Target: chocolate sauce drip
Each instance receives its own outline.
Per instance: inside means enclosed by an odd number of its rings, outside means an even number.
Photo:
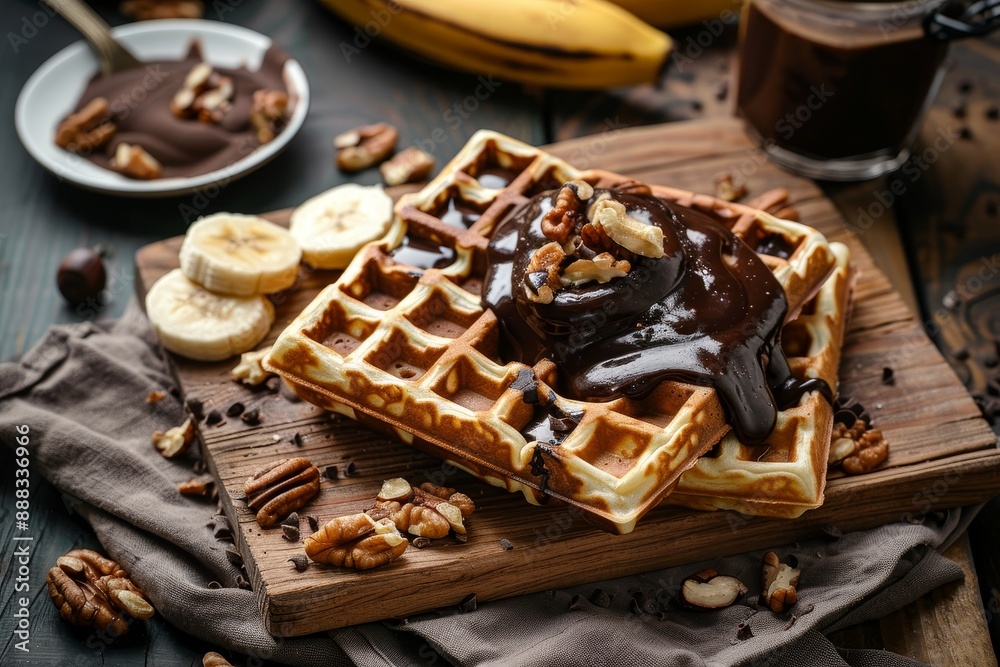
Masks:
[[[259,146],[250,118],[253,92],[262,89],[286,91],[282,73],[289,56],[273,45],[268,49],[258,70],[250,71],[245,67],[235,68],[213,67],[217,73],[231,78],[234,85],[232,107],[217,124],[175,117],[170,110],[170,103],[192,68],[203,60],[199,43],[195,40],[183,60],[160,62],[143,67],[124,70],[107,77],[98,75],[89,82],[77,106],[77,111],[96,97],[106,97],[118,130],[106,146],[87,156],[90,161],[109,170],[116,146],[122,142],[141,146],[162,164],[162,178],[197,176],[224,168],[243,158]]]
[[[528,299],[524,287],[532,280],[526,269],[535,250],[551,241],[541,232],[541,220],[554,204],[556,192],[538,194],[498,224],[488,245],[488,265],[483,302],[495,312],[502,325],[505,358],[532,365],[547,357],[559,366],[563,385],[560,389],[569,397],[584,400],[609,400],[621,396],[643,398],[665,379],[715,387],[732,426],[743,443],[761,443],[773,431],[777,410],[796,405],[803,394],[817,389],[830,399],[833,393],[823,380],[800,381],[793,377],[777,339],[789,306],[783,288],[753,250],[706,214],[652,197],[598,190],[583,210],[605,191],[626,206],[627,215],[663,229],[665,255],[661,258],[631,257],[629,274],[602,284],[594,282],[558,289],[552,302],[544,305]],[[583,245],[576,255],[591,259],[595,253]]]

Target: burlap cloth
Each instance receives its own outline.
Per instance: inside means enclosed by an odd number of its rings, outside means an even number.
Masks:
[[[937,552],[964,529],[973,511],[939,513],[920,524],[894,523],[875,529],[775,548],[798,556],[804,575],[799,594],[799,612],[812,607],[789,627],[790,616],[757,609],[750,596],[728,609],[706,613],[686,612],[671,603],[684,576],[707,566],[740,578],[759,594],[759,552],[568,589],[479,604],[474,612],[447,610],[411,618],[405,623],[373,623],[301,638],[277,639],[266,633],[253,592],[236,587],[237,572],[205,523],[215,508],[180,495],[175,484],[191,477],[190,462],[176,463],[162,458],[150,444],[150,432],[178,424],[182,405],[172,396],[149,407],[143,400],[151,391],[173,387],[144,317],[134,308],[109,331],[90,323],[55,328],[19,363],[0,364],[0,438],[13,449],[16,424],[30,425],[33,474],[42,474],[67,496],[75,510],[89,522],[108,553],[134,575],[163,618],[192,635],[244,654],[291,665],[496,665],[583,666],[738,665],[893,666],[918,664],[886,651],[837,650],[823,634],[892,612],[940,585],[962,577],[960,568]],[[635,612],[631,603],[637,590],[666,613]],[[616,596],[608,607],[588,601],[596,587]],[[736,637],[738,623],[746,620],[754,636],[741,642]],[[227,587],[208,589],[213,579]]]

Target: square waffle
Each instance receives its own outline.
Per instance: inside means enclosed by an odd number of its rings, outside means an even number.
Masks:
[[[545,152],[496,133],[481,130],[426,188],[397,202],[394,224],[384,239],[365,246],[335,283],[327,287],[281,334],[263,364],[286,378],[307,401],[397,433],[402,440],[448,460],[489,483],[522,493],[535,504],[550,496],[581,508],[590,519],[607,530],[628,533],[643,514],[666,498],[680,478],[730,430],[714,388],[664,381],[646,398],[594,402],[571,400],[556,392],[558,368],[546,360],[531,367],[501,359],[499,321],[479,300],[486,268],[485,253],[494,224],[534,195],[579,178],[598,188],[612,188],[632,180],[600,170],[579,171]],[[837,263],[837,255],[819,231],[753,209],[654,185],[654,195],[708,209],[761,255],[787,293],[790,320],[818,293]],[[815,427],[795,430],[814,454],[799,467],[813,466],[807,474],[824,473],[831,414],[816,408],[824,399],[807,395],[796,409]],[[699,505],[704,497],[724,502],[714,489],[692,483],[683,497]],[[836,365],[821,368],[835,376]],[[752,493],[744,482],[742,496]]]

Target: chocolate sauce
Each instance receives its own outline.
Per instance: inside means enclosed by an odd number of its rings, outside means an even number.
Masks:
[[[946,54],[947,42],[927,38],[922,24],[923,8],[934,4],[925,0],[895,3],[807,2],[800,0],[756,0],[747,3],[741,34],[738,107],[765,141],[818,160],[873,155],[885,150],[895,155],[906,145],[938,77],[939,67]]]
[[[454,249],[434,244],[428,241],[407,235],[403,237],[402,243],[389,253],[391,257],[399,263],[409,265],[420,269],[443,268],[451,264],[455,258]]]
[[[441,221],[448,225],[462,229],[471,227],[481,216],[481,212],[477,210],[471,205],[458,198],[453,198],[448,201],[447,209],[440,216]]]
[[[203,60],[198,42],[194,42],[184,60],[161,62],[119,72],[107,77],[99,75],[89,82],[77,105],[77,111],[96,97],[106,97],[118,131],[105,146],[89,155],[88,160],[108,170],[118,144],[122,142],[139,145],[161,163],[163,178],[196,176],[221,169],[241,159],[260,146],[250,122],[253,92],[261,89],[286,90],[282,74],[288,55],[274,46],[268,49],[258,70],[250,71],[246,67],[234,68],[214,67],[218,74],[232,78],[234,85],[232,107],[217,124],[179,118],[171,114],[170,103],[192,68]]]
[[[830,388],[821,380],[798,381],[792,375],[777,339],[789,306],[783,288],[753,250],[706,214],[652,197],[611,192],[611,196],[624,204],[629,216],[663,229],[665,256],[658,259],[634,256],[628,274],[604,284],[594,282],[558,289],[552,302],[545,305],[528,299],[524,287],[531,278],[526,271],[533,251],[550,242],[541,231],[541,219],[552,208],[556,192],[540,193],[498,223],[487,250],[488,269],[483,299],[502,323],[505,359],[533,365],[542,359],[552,359],[561,371],[562,391],[569,399],[608,400],[621,396],[643,398],[665,379],[715,387],[735,431],[744,443],[762,442],[774,428],[777,410],[796,404],[803,394],[817,389],[832,399]],[[537,431],[553,432],[548,415],[538,415]],[[594,252],[584,246],[578,252],[579,258],[593,258]],[[594,198],[608,191],[596,190]]]

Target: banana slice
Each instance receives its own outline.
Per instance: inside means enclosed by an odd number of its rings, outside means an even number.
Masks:
[[[393,200],[378,186],[367,187],[354,184],[346,184],[334,188],[307,201],[296,209],[291,216],[290,232],[301,246],[305,263],[317,269],[342,269],[347,267],[353,257],[362,246],[383,236],[389,228],[392,221],[393,211]]]
[[[189,280],[180,269],[175,269],[162,277],[153,285],[146,297],[146,313],[165,347],[172,352],[195,360],[210,361],[221,360],[254,349],[267,334],[274,320],[274,310],[270,301],[264,296],[235,297],[218,295]]]
[[[239,296],[275,293],[291,287],[295,282],[302,253],[292,235],[285,229],[260,217],[224,213],[219,213],[198,220],[189,227],[180,251],[181,268],[186,276],[211,291],[221,294]]]

